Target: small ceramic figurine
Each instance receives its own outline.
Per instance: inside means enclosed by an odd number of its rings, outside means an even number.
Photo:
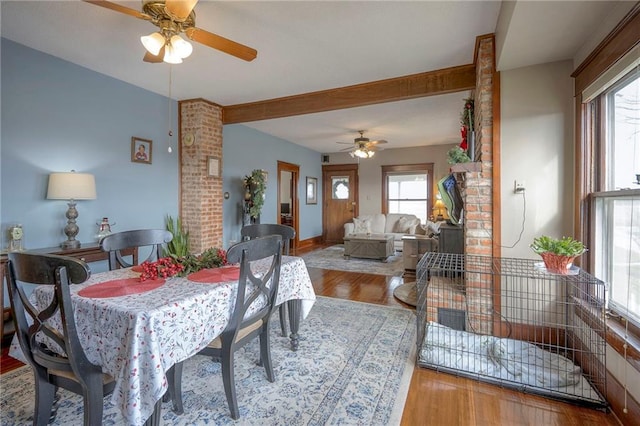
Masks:
[[[110,224],[107,217],[104,217],[101,223],[95,223],[99,226],[99,230],[97,236],[99,240],[104,237],[110,234],[111,234],[111,226],[115,226],[115,222],[114,224]]]

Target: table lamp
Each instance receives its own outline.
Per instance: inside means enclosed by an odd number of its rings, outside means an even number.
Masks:
[[[439,198],[437,198],[432,211],[436,212],[436,221],[440,221],[444,220],[443,211],[446,207],[443,201]]]
[[[73,171],[67,172],[50,173],[49,177],[47,199],[60,200],[68,200],[68,208],[66,215],[68,222],[64,229],[68,239],[61,244],[62,249],[74,249],[80,247],[80,242],[75,238],[79,231],[76,221],[78,214],[76,207],[76,200],[89,200],[96,199],[96,195],[95,180],[93,175],[84,173],[78,173]]]

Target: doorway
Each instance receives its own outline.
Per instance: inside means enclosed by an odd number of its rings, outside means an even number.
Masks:
[[[323,233],[324,241],[330,243],[342,243],[344,236],[344,224],[350,221],[358,215],[358,206],[356,200],[358,200],[358,164],[345,164],[343,165],[327,165],[323,166],[323,199],[324,203],[323,214]]]
[[[295,229],[295,238],[291,240],[290,253],[295,254],[299,239],[299,213],[298,192],[299,166],[294,164],[278,161],[277,165],[278,169],[278,194],[277,211],[278,223],[290,226]]]

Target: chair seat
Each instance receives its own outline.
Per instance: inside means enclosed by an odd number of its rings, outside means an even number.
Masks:
[[[65,378],[79,383],[76,375],[71,371],[58,370],[48,369],[48,374]],[[106,385],[116,380],[112,376],[103,373],[102,378],[103,384]]]
[[[237,342],[241,340],[252,332],[260,328],[264,324],[263,319],[260,319],[239,330],[235,340]],[[218,337],[206,346],[209,348],[214,349],[222,349],[222,341],[220,337]]]

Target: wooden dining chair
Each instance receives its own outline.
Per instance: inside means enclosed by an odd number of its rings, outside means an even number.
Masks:
[[[241,230],[241,236],[243,240],[250,239],[272,235],[279,235],[282,237],[283,245],[283,254],[289,256],[291,240],[295,239],[296,232],[294,228],[288,225],[276,224],[252,224],[244,226]],[[279,312],[279,316],[282,334],[286,337],[287,335],[287,307],[286,303],[280,304]]]
[[[100,245],[103,251],[109,252],[109,269],[112,270],[119,268],[133,267],[135,263],[142,263],[145,261],[153,261],[162,257],[163,244],[166,244],[172,241],[173,237],[170,231],[159,229],[142,229],[136,230],[124,231],[107,235],[100,240]],[[150,247],[151,250],[147,258],[141,262],[128,262],[121,251],[128,249],[138,249],[142,247]]]
[[[93,364],[87,359],[78,337],[70,296],[70,285],[82,283],[90,277],[90,271],[86,263],[77,259],[63,256],[12,252],[8,254],[8,287],[13,317],[15,321],[17,338],[26,362],[33,370],[35,382],[35,405],[32,425],[47,425],[50,421],[55,396],[58,386],[83,396],[84,406],[84,425],[102,425],[103,397],[113,391],[115,383],[112,377],[102,373],[100,366]],[[42,310],[38,310],[29,302],[25,284],[49,285],[53,287],[54,295],[50,304]],[[55,329],[46,322],[58,312],[61,318],[62,330]],[[60,348],[54,352],[43,341],[44,336]]]
[[[260,338],[260,363],[264,366],[268,380],[273,383],[275,379],[271,358],[269,332],[270,319],[274,309],[279,284],[282,252],[282,239],[278,234],[234,244],[227,250],[228,263],[240,263],[240,273],[234,305],[229,322],[220,335],[198,354],[210,356],[216,361],[221,363],[224,388],[232,418],[236,420],[240,418],[236,394],[234,371],[234,353],[256,337]],[[263,258],[272,258],[267,272],[259,276],[253,275],[249,263]],[[181,375],[176,369],[175,376],[168,376],[169,386],[176,394],[179,406],[182,406],[181,395]],[[257,305],[258,309],[247,316],[249,309],[253,310]]]

